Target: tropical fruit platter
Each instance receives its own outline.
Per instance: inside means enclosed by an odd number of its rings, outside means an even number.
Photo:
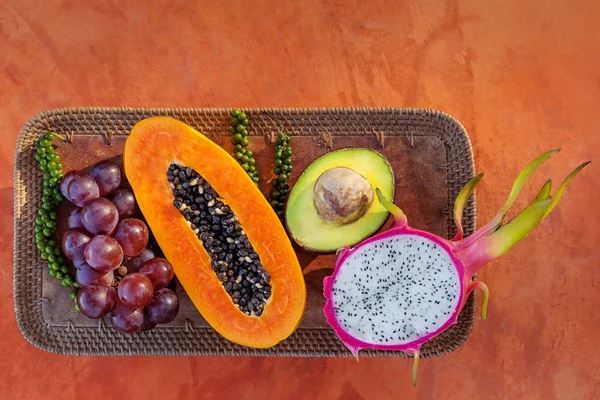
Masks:
[[[155,354],[329,356],[401,356],[414,358],[414,380],[419,359],[442,355],[463,345],[476,319],[476,291],[481,294],[480,315],[485,320],[489,291],[475,274],[487,263],[507,252],[549,214],[573,177],[587,164],[582,164],[569,175],[553,194],[549,180],[527,207],[507,223],[504,217],[533,171],[559,150],[549,150],[528,163],[517,177],[505,203],[493,219],[475,231],[474,191],[484,174],[475,175],[471,148],[465,129],[453,118],[441,112],[417,109],[163,109],[73,108],[47,111],[32,118],[23,128],[17,143],[15,166],[15,306],[19,327],[28,341],[45,350],[66,354]]]

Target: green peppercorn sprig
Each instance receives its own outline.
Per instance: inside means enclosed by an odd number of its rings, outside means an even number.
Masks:
[[[61,203],[64,198],[61,193],[59,185],[63,176],[60,158],[51,143],[54,137],[64,140],[61,136],[54,133],[46,133],[36,143],[37,151],[34,159],[39,163],[40,170],[44,172],[42,204],[35,220],[35,229],[36,245],[40,252],[41,259],[47,262],[49,274],[59,280],[63,287],[74,286],[77,290],[79,286],[74,277],[70,275],[60,246],[51,237],[56,230],[56,222],[57,214],[55,208]],[[71,298],[75,299],[76,291],[71,293]]]
[[[282,124],[272,115],[265,112],[265,114],[274,120],[279,126],[278,136],[276,142],[274,156],[274,167],[273,171],[276,177],[270,181],[273,188],[270,192],[269,197],[269,202],[282,222],[284,218],[284,206],[289,190],[289,185],[287,182],[291,175],[293,169],[292,162],[292,149],[290,144],[292,138],[286,133]]]
[[[233,149],[234,155],[238,162],[256,184],[259,182],[259,174],[256,168],[256,163],[251,150],[247,148],[249,142],[248,139],[248,129],[249,123],[246,114],[235,108],[231,113],[232,139]]]

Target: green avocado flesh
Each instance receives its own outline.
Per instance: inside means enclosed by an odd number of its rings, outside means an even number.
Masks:
[[[370,207],[363,216],[352,222],[338,226],[327,224],[320,219],[314,204],[314,192],[315,184],[322,173],[336,167],[345,167],[353,170],[368,180],[374,192],[378,187],[387,198],[394,198],[394,175],[391,167],[385,158],[378,152],[364,148],[351,148],[339,150],[325,154],[317,159],[307,167],[297,180],[290,193],[286,208],[286,222],[292,238],[305,249],[323,253],[332,252],[344,246],[353,246],[376,231],[385,223],[388,213],[375,197]]]

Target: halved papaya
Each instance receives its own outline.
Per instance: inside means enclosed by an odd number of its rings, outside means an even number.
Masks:
[[[190,126],[169,117],[155,117],[141,121],[135,125],[125,145],[124,158],[125,172],[135,194],[138,204],[163,252],[173,265],[176,275],[198,310],[212,327],[230,341],[250,347],[263,348],[271,347],[289,336],[299,324],[306,303],[306,289],[302,271],[289,239],[277,216],[255,184],[242,168],[226,151]]]

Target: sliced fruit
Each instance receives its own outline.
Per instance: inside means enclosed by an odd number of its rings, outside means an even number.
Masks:
[[[224,150],[196,130],[172,118],[158,117],[144,120],[135,125],[126,143],[124,155],[125,171],[141,210],[166,257],[170,261],[179,280],[199,311],[211,326],[229,340],[246,346],[262,348],[271,347],[289,336],[298,325],[305,306],[306,290],[301,269],[288,237],[276,214],[244,169]]]
[[[384,224],[387,218],[387,211],[379,202],[373,201],[375,188],[379,188],[388,198],[393,198],[395,181],[392,169],[386,159],[378,152],[364,148],[349,148],[328,153],[318,158],[309,165],[300,176],[291,191],[286,208],[286,224],[293,239],[301,246],[310,251],[325,253],[334,251],[344,246],[352,246],[376,231]]]

